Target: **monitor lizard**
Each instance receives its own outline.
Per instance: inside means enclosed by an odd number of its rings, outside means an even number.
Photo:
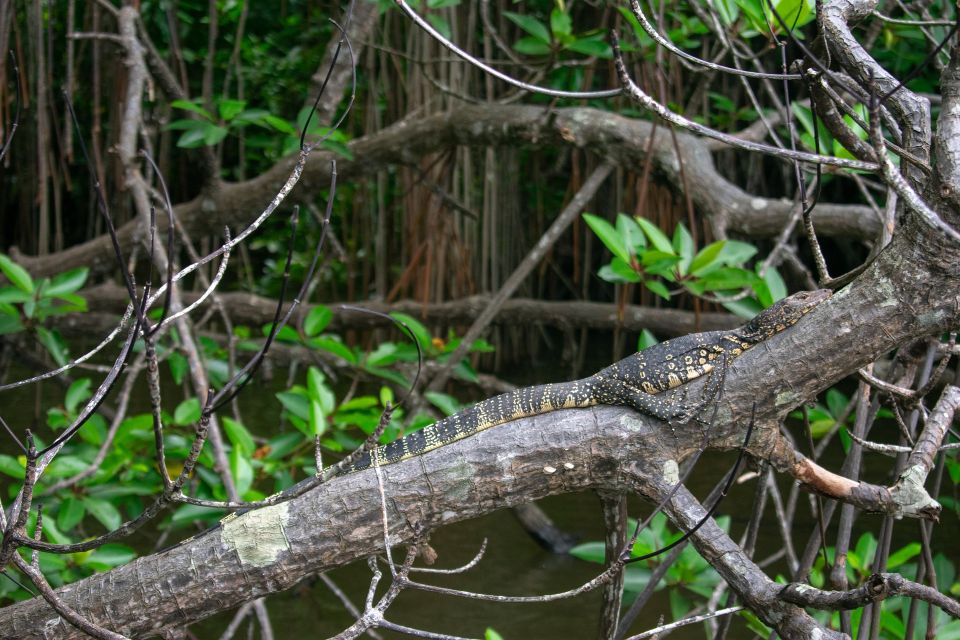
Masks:
[[[513,420],[563,409],[588,407],[600,404],[628,406],[642,413],[670,423],[689,421],[700,409],[676,403],[663,393],[698,378],[723,372],[730,361],[752,347],[791,326],[816,306],[831,296],[831,290],[822,289],[796,293],[779,301],[736,329],[692,334],[659,343],[625,358],[586,378],[569,382],[539,385],[518,389],[483,401],[391,443],[366,452],[337,472],[336,477],[367,469],[375,461],[380,465],[392,464],[419,455]]]

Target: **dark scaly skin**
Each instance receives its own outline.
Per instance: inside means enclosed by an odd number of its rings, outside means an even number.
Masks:
[[[730,361],[755,345],[786,329],[831,295],[829,289],[794,294],[778,302],[739,328],[728,331],[717,331],[692,334],[657,344],[630,356],[586,378],[570,382],[533,386],[506,393],[484,401],[384,446],[362,455],[354,464],[343,469],[338,476],[370,468],[374,455],[380,465],[395,463],[463,439],[483,430],[514,420],[562,409],[590,407],[599,404],[628,406],[644,414],[669,422],[692,417],[690,409],[669,400],[664,393],[690,381],[722,370]]]

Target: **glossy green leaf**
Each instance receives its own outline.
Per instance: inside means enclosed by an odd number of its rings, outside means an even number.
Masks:
[[[66,343],[60,335],[58,331],[45,328],[46,327],[36,327],[36,333],[38,341],[43,345],[54,360],[60,366],[65,365],[68,361],[68,351]]]
[[[461,403],[451,396],[440,392],[428,391],[423,394],[432,404],[443,412],[447,416],[457,413],[462,407]]]
[[[518,52],[525,55],[534,56],[545,56],[550,54],[552,50],[551,47],[538,39],[530,36],[518,39],[512,47]]]
[[[750,244],[743,242],[732,240],[727,240],[721,252],[722,259],[726,265],[737,266],[744,264],[754,256],[757,252],[757,248]]]
[[[218,109],[221,119],[227,122],[231,121],[245,109],[246,105],[246,101],[242,100],[228,99],[221,99],[218,104]]]
[[[181,402],[176,408],[174,414],[174,424],[181,426],[187,426],[196,423],[201,418],[201,408],[199,398],[193,397]]]
[[[68,389],[64,401],[65,407],[70,414],[75,414],[81,403],[91,397],[90,387],[92,383],[90,378],[81,378],[73,382]]]
[[[552,34],[560,39],[559,36],[569,36],[572,32],[572,20],[569,14],[555,7],[551,12],[550,21]]]
[[[329,324],[333,317],[332,311],[324,305],[318,304],[311,309],[304,321],[304,332],[309,337],[314,337],[320,334]]]
[[[282,118],[272,115],[267,115],[263,117],[264,122],[278,131],[293,136],[299,136],[299,131],[288,122]]]
[[[252,436],[243,424],[229,417],[223,416],[221,420],[228,438],[233,446],[238,449],[245,455],[249,456],[254,452],[256,446]]]
[[[43,293],[45,297],[58,297],[74,293],[80,289],[85,284],[89,271],[88,267],[81,267],[58,274],[51,279],[49,284],[45,289]]]
[[[509,20],[525,31],[536,39],[543,43],[549,44],[551,40],[549,31],[543,23],[533,17],[512,12],[504,11],[503,15]]]
[[[607,59],[612,58],[612,50],[602,34],[597,35],[584,38],[579,38],[566,45],[567,50],[589,56]]]
[[[643,329],[638,339],[638,351],[642,351],[645,349],[658,343],[658,341],[652,332],[647,329]]]
[[[633,283],[641,281],[641,276],[627,263],[618,257],[614,257],[611,263],[602,267],[598,272],[598,276],[605,281],[619,283]]]
[[[887,570],[893,570],[907,562],[921,553],[922,547],[918,542],[912,542],[892,553],[887,560]]]
[[[335,339],[329,338],[314,338],[308,342],[311,347],[325,351],[341,358],[351,364],[356,364],[358,360],[356,355],[349,347]]]
[[[373,367],[381,367],[389,365],[396,361],[396,357],[397,345],[389,342],[383,342],[376,349],[368,354],[366,361],[367,365]]]
[[[81,499],[87,511],[105,527],[109,531],[117,530],[122,523],[122,517],[118,509],[110,502],[104,499],[84,495]]]
[[[579,559],[600,564],[605,563],[605,544],[602,542],[586,542],[575,546],[567,553]]]
[[[614,256],[619,258],[627,264],[630,260],[630,253],[626,245],[625,240],[609,222],[597,216],[585,212],[582,217],[591,229]]]
[[[665,234],[655,225],[645,218],[637,217],[635,219],[655,248],[660,251],[669,254],[673,254],[674,252],[672,244]]]
[[[65,532],[69,531],[82,521],[86,513],[86,509],[82,500],[74,496],[70,496],[61,503],[57,515],[57,524],[60,530]]]
[[[12,456],[5,454],[0,454],[0,472],[17,479],[22,480],[25,476],[25,470],[24,465],[20,463],[17,459]]]
[[[213,116],[207,110],[195,103],[187,100],[175,100],[170,103],[172,107],[196,113],[200,115],[208,120],[213,121]]]
[[[628,252],[634,254],[640,253],[647,245],[646,237],[634,218],[622,213],[618,213],[616,220],[616,231],[622,239],[626,246]]]
[[[683,223],[678,223],[675,229],[672,241],[673,251],[682,258],[677,266],[678,270],[681,275],[687,275],[694,256],[695,246],[692,236]]]
[[[647,280],[643,283],[650,291],[663,298],[666,300],[670,300],[670,292],[664,284],[655,280]]]
[[[249,490],[253,482],[254,476],[254,471],[246,455],[240,449],[236,447],[231,450],[229,457],[230,467],[237,493],[242,496]]]
[[[91,565],[89,564],[97,565],[103,569],[114,568],[125,564],[131,561],[137,557],[136,552],[127,545],[115,543],[107,543],[96,549],[85,559],[84,564]]]
[[[327,428],[327,424],[326,415],[323,410],[320,403],[316,399],[311,399],[309,403],[309,420],[310,432],[316,436],[323,435]]]
[[[445,38],[449,40],[452,36],[452,31],[449,22],[442,16],[435,14],[429,14],[425,17],[429,23]]]
[[[288,325],[283,325],[275,334],[274,339],[280,342],[293,343],[299,343],[300,338],[296,330]],[[262,326],[262,332],[264,336],[269,336],[273,326],[271,322]]]
[[[413,317],[403,313],[397,312],[391,312],[389,315],[395,320],[403,323],[413,333],[414,337],[419,344],[424,353],[429,353],[433,350],[432,343],[432,336],[429,330],[423,324]]]
[[[695,276],[701,276],[713,268],[719,267],[719,257],[726,243],[725,239],[711,243],[700,250],[693,258],[689,266],[689,273]]]
[[[32,294],[35,288],[33,280],[25,269],[11,260],[7,255],[0,253],[0,272],[18,289],[26,293]]]
[[[275,394],[277,398],[287,411],[303,420],[307,420],[309,417],[308,399],[300,394],[287,391]]]

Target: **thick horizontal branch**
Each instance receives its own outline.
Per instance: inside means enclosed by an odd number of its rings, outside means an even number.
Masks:
[[[300,182],[291,197],[300,201],[311,199],[328,186],[330,161],[336,159],[340,181],[360,178],[389,166],[409,162],[409,158],[456,146],[523,145],[530,147],[575,146],[612,160],[627,168],[639,169],[646,163],[648,149],[657,173],[680,193],[688,186],[696,208],[731,231],[750,236],[773,236],[778,234],[792,214],[793,203],[785,200],[762,198],[747,193],[718,173],[706,141],[684,133],[677,133],[678,148],[663,128],[657,129],[650,123],[591,108],[546,109],[532,106],[464,105],[450,112],[399,122],[377,133],[354,140],[349,145],[354,160],[317,151],[310,158]],[[175,207],[176,216],[190,235],[222,233],[224,225],[236,229],[255,218],[280,189],[297,158],[287,157],[256,178],[240,183],[225,183],[217,190]],[[34,258],[15,252],[15,258],[35,276],[45,276],[80,266],[89,266],[96,271],[110,270],[114,264],[107,237],[103,236],[58,253]],[[881,225],[875,214],[866,206],[820,203],[813,216],[819,233],[870,240],[878,234]],[[133,222],[118,230],[122,247],[128,251],[136,232]],[[677,156],[677,147],[682,155],[684,182]]]
[[[737,326],[741,321],[729,313],[701,313],[627,305],[620,311],[618,305],[580,301],[563,301],[557,302],[515,298],[505,302],[494,320],[496,324],[515,325],[541,325],[562,328],[588,328],[606,330],[621,329],[631,331],[649,330],[658,335],[675,336],[694,332],[727,329]],[[442,303],[423,304],[415,301],[400,301],[393,303],[369,302],[349,303],[353,306],[383,313],[402,312],[429,324],[468,325],[490,304],[490,296],[473,296]],[[220,293],[219,297],[234,323],[256,327],[272,321],[277,301],[248,293]],[[87,299],[90,312],[121,315],[128,301],[125,289],[114,284],[108,283],[79,292]],[[338,308],[337,303],[328,303],[335,315],[329,326],[332,331],[387,326],[392,321],[381,316]],[[291,323],[297,327],[314,306],[301,304],[294,312]],[[191,304],[200,294],[184,291],[182,297],[184,304]]]

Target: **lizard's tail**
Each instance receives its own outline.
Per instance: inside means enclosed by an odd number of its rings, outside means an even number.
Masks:
[[[370,467],[375,457],[380,465],[390,464],[416,456],[470,436],[477,432],[524,417],[543,414],[560,409],[594,406],[600,402],[596,387],[598,383],[595,375],[581,380],[522,388],[485,400],[389,444],[364,454],[353,464],[341,471],[338,475],[344,475]]]

